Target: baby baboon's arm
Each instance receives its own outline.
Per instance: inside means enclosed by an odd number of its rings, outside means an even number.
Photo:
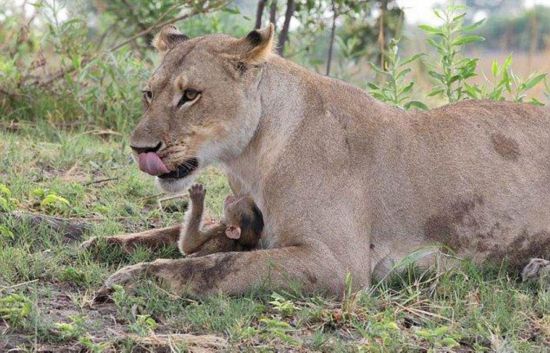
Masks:
[[[195,184],[189,189],[190,207],[186,214],[184,226],[179,239],[178,246],[182,254],[190,254],[199,250],[202,245],[212,237],[216,233],[211,230],[204,232],[200,229],[202,217],[204,209],[204,200],[206,191],[201,184]]]

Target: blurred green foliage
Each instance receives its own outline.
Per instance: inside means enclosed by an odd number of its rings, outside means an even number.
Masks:
[[[93,1],[39,0],[24,4],[0,0],[0,122],[26,122],[51,125],[57,128],[80,131],[127,132],[134,126],[142,111],[139,91],[159,60],[149,45],[153,34],[165,23],[174,23],[190,37],[222,32],[242,37],[254,27],[257,1],[217,0],[156,1],[150,0]],[[489,49],[498,42],[504,28],[512,28],[513,34],[510,48],[538,50],[543,47],[550,28],[550,10],[538,7],[514,17],[490,17],[483,26],[469,22],[472,14],[463,9],[437,11],[442,22],[441,26],[422,26],[428,37],[424,44],[420,35],[414,43],[433,47],[427,52],[429,60],[409,62],[398,55],[397,42],[409,47],[407,52],[411,57],[418,58],[410,48],[412,40],[402,36],[406,14],[394,0],[296,0],[283,56],[315,70],[359,85],[368,80],[371,92],[377,98],[403,108],[422,108],[463,99],[482,98],[540,102],[527,96],[529,89],[546,79],[541,73],[522,79],[514,73],[506,62],[484,87],[468,81],[477,75],[477,58],[468,57],[462,50],[465,45],[474,45],[484,36]],[[278,33],[289,14],[286,1],[266,1],[261,23],[267,23],[268,16],[276,21]],[[438,100],[425,96],[426,85],[412,84],[420,78],[430,82],[428,92]],[[427,66],[429,76],[421,77],[415,73]],[[534,29],[538,35],[532,39]]]

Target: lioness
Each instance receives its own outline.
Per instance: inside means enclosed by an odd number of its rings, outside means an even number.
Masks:
[[[355,289],[370,285],[372,272],[382,276],[398,261],[416,249],[442,243],[460,256],[468,256],[477,261],[508,259],[513,265],[523,265],[532,257],[548,257],[550,253],[550,110],[532,105],[500,102],[467,101],[426,112],[406,112],[379,102],[361,90],[341,81],[318,75],[272,53],[274,40],[273,25],[238,39],[225,35],[211,35],[190,39],[172,27],[163,28],[154,44],[165,58],[150,79],[144,92],[145,113],[131,136],[131,145],[142,170],[156,176],[162,189],[172,192],[184,189],[201,169],[214,163],[224,168],[235,191],[250,194],[264,215],[267,249],[245,252],[218,253],[198,258],[163,259],[122,268],[107,280],[106,287],[131,281],[136,275],[145,274],[163,280],[175,291],[187,290],[196,295],[204,295],[219,291],[238,295],[262,282],[274,288],[288,287],[295,279],[306,292],[320,290],[338,295],[342,293],[346,274],[351,273]],[[174,227],[147,233],[147,242],[174,240]],[[129,242],[136,237],[126,236],[122,242]],[[423,264],[428,264],[434,257],[426,257]]]

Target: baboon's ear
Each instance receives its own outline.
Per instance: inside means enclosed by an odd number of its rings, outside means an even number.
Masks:
[[[175,45],[190,38],[182,33],[173,25],[167,25],[162,27],[161,31],[155,36],[151,44],[162,54],[175,47]]]
[[[267,27],[251,31],[248,35],[239,41],[239,50],[241,53],[241,60],[246,63],[251,64],[258,64],[264,62],[268,56],[272,53],[274,45],[274,25],[270,23]]]
[[[228,225],[225,231],[226,236],[231,239],[239,239],[241,235],[241,229],[239,226],[229,225]]]

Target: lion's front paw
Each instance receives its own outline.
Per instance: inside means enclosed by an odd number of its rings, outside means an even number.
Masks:
[[[113,288],[114,285],[119,285],[124,286],[130,283],[133,283],[137,279],[143,274],[145,273],[149,265],[148,263],[138,263],[138,264],[127,266],[119,270],[110,276],[105,282],[104,286],[108,288]]]
[[[119,270],[113,274],[106,280],[104,284],[96,293],[94,298],[94,302],[99,303],[105,302],[110,300],[109,296],[114,290],[115,286],[119,285],[120,286],[130,287],[134,283],[146,272],[149,265],[148,263],[140,263],[125,267]]]
[[[536,258],[532,258],[528,264],[524,268],[522,272],[522,280],[525,281],[533,279],[542,278],[548,278],[550,284],[550,261],[544,259]]]

